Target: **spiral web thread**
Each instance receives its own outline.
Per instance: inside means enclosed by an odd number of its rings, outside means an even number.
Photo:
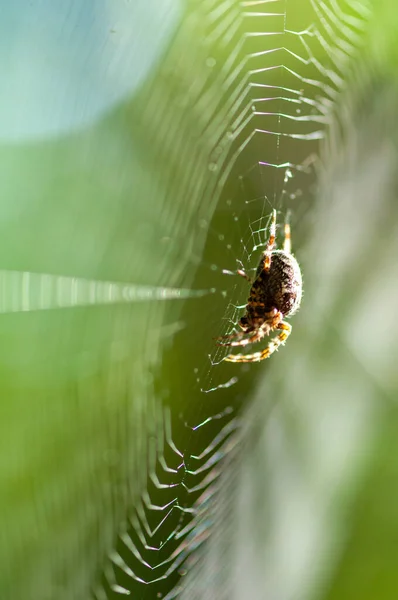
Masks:
[[[338,96],[341,92],[362,39],[371,10],[366,3],[311,0],[312,21],[300,31],[293,31],[288,28],[291,3],[280,0],[262,0],[237,3],[209,0],[201,3],[200,11],[206,14],[210,32],[208,38],[232,49],[221,71],[228,100],[223,105],[221,114],[212,116],[225,127],[208,166],[217,173],[217,186],[223,188],[237,160],[257,138],[273,139],[272,160],[266,155],[259,155],[258,167],[277,174],[281,173],[283,191],[297,175],[308,171],[308,156],[316,143],[324,138]],[[170,581],[169,592],[158,596],[170,600],[181,594],[192,599],[200,596],[195,578],[195,565],[202,559],[202,552],[211,533],[212,515],[223,480],[236,459],[239,448],[240,417],[226,418],[212,442],[195,455],[188,446],[182,451],[173,442],[170,413],[166,411],[164,420],[159,424],[156,443],[148,452],[148,488],[134,508],[119,535],[119,539],[104,572],[104,584],[95,589],[96,600],[125,595],[154,597],[159,583]],[[261,216],[252,221],[243,244],[243,260],[250,265],[255,263],[255,254],[265,243],[270,206],[264,203]],[[216,391],[234,384],[237,377],[216,386],[212,381],[217,367],[226,350],[219,347],[212,355],[210,365],[202,376],[203,391]],[[241,308],[231,300],[226,310],[224,334],[237,321]],[[284,152],[285,139],[298,144],[303,162],[291,162]],[[286,84],[268,83],[276,72]],[[231,143],[230,152],[222,154],[223,138]],[[273,189],[266,192],[276,203],[278,199]]]
[[[192,23],[187,25],[188,35],[195,32],[195,18],[206,23],[208,48],[218,48],[226,58],[214,79],[214,58],[208,57],[208,78],[192,83],[191,95],[196,97],[195,106],[204,117],[203,136],[212,138],[213,148],[208,160],[208,169],[215,177],[205,194],[208,199],[224,188],[239,160],[260,141],[257,163],[249,166],[267,174],[263,192],[273,205],[280,201],[274,184],[280,177],[282,190],[287,190],[293,184],[298,198],[298,177],[308,171],[308,156],[323,138],[338,96],[341,91],[361,42],[370,10],[366,2],[309,0],[308,24],[296,31],[289,29],[290,13],[294,11],[294,0],[256,0],[237,3],[233,0],[200,0],[192,7]],[[178,447],[172,428],[174,421],[169,409],[149,408],[148,420],[155,415],[143,456],[147,456],[145,469],[141,469],[144,491],[125,520],[104,569],[103,581],[95,586],[94,595],[98,600],[130,594],[134,597],[154,597],[156,586],[161,584],[163,597],[170,599],[181,593],[194,594],[195,585],[190,577],[212,531],[213,509],[223,482],[238,455],[240,436],[240,417],[228,412],[218,415],[209,414],[202,422],[220,423],[219,429],[210,444],[206,442],[198,453],[191,448],[191,440],[200,439],[201,428],[193,430],[183,448]],[[195,298],[220,291],[213,288],[193,290],[171,286],[147,286],[54,274],[4,269],[0,271],[0,314],[25,313],[88,306],[108,305]],[[263,203],[260,216],[251,219],[240,250],[230,248],[233,257],[255,266],[259,249],[265,244],[270,203]],[[237,381],[236,375],[219,384],[217,377],[217,364],[225,354],[225,349],[217,348],[210,357],[202,357],[199,384],[202,390],[214,392],[234,385]],[[239,317],[240,309],[234,295],[227,304],[222,334],[230,330]],[[197,221],[208,220],[214,207],[204,203],[203,214],[197,214]],[[76,450],[85,475],[92,470],[91,455],[87,453],[87,465]],[[176,44],[176,53],[186,48],[183,25]],[[217,97],[220,82],[226,96],[221,100]],[[62,564],[63,557],[54,552],[54,560]],[[186,227],[182,211],[179,226]],[[246,201],[258,200],[248,193]],[[86,506],[83,517],[90,521]],[[187,577],[179,578],[180,572],[187,572]],[[293,162],[289,155],[293,149],[295,158]],[[161,102],[155,95],[150,102]],[[226,265],[217,265],[221,273]],[[173,278],[178,279],[177,266]]]

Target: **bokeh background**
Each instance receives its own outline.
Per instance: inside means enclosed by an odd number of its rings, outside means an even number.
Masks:
[[[123,0],[52,1],[16,0],[0,6],[0,62],[2,69],[0,116],[0,594],[1,600],[112,600],[127,596],[135,599],[394,600],[398,597],[398,326],[395,320],[398,297],[397,116],[398,14],[393,0]],[[257,266],[273,207],[278,210],[278,243],[285,217],[291,220],[294,249],[304,272],[304,299],[287,346],[263,364],[241,365],[221,362],[226,352],[213,339],[232,330],[245,304],[248,284],[232,273],[243,263],[248,270]]]

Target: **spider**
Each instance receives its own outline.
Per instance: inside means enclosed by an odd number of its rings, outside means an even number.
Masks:
[[[244,315],[239,321],[240,331],[218,338],[220,346],[244,346],[258,342],[275,330],[281,331],[278,335],[270,341],[266,348],[261,351],[250,354],[230,354],[222,359],[231,362],[258,362],[267,358],[285,343],[291,332],[291,325],[282,319],[292,315],[299,309],[302,293],[302,278],[299,264],[291,252],[291,237],[289,224],[285,222],[284,231],[284,242],[282,250],[274,249],[276,233],[276,211],[273,210],[270,228],[270,235],[255,275],[254,281],[241,269],[236,272],[251,284],[250,292]]]

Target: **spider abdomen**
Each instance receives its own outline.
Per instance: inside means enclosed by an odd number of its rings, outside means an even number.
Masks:
[[[291,253],[291,236],[289,223],[285,222],[283,250],[274,250],[276,237],[276,210],[273,209],[268,238],[253,282],[244,270],[240,269],[236,273],[251,282],[250,294],[246,306],[245,314],[239,320],[240,331],[235,329],[233,333],[218,338],[223,346],[246,346],[260,341],[274,331],[278,332],[261,351],[247,354],[230,354],[224,357],[226,362],[243,363],[259,362],[271,356],[280,346],[284,345],[290,334],[292,329],[291,325],[284,320],[284,316],[290,316],[299,308],[302,294],[302,280],[300,268],[295,258]]]
[[[262,258],[256,273],[256,278],[251,289],[246,310],[249,321],[257,320],[274,309],[276,309],[285,316],[291,315],[299,308],[302,292],[302,280],[300,268],[294,256],[281,250],[276,250],[271,252],[271,264],[269,270],[264,270],[264,263],[265,257]]]

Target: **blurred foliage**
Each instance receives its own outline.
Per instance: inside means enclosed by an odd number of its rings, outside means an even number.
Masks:
[[[278,1],[265,5],[227,1],[127,3],[122,15],[105,0],[66,14],[55,8],[46,21],[38,4],[20,1],[24,27],[12,26],[3,14],[10,54],[3,53],[5,80],[8,55],[14,68],[2,122],[18,133],[17,141],[2,133],[0,149],[1,270],[15,271],[16,285],[0,289],[0,306],[19,306],[23,289],[22,272],[43,273],[56,282],[62,277],[132,284],[140,301],[98,304],[42,311],[22,310],[0,315],[0,480],[1,484],[0,599],[85,600],[95,591],[98,599],[119,597],[111,583],[128,587],[133,598],[155,598],[181,584],[181,597],[286,600],[395,599],[397,590],[396,425],[398,330],[393,317],[397,302],[397,85],[395,80],[397,15],[392,0],[379,1],[371,13],[367,2]],[[212,365],[208,355],[219,360],[213,337],[225,333],[235,315],[233,305],[244,304],[248,286],[221,271],[236,268],[236,259],[259,258],[243,250],[255,243],[272,205],[283,214],[291,208],[294,247],[304,270],[305,296],[288,344],[268,365]],[[223,448],[214,495],[209,496],[183,579],[177,572],[151,586],[117,571],[115,561],[121,554],[138,578],[155,578],[145,565],[121,548],[120,534],[135,534],[130,518],[147,489],[154,504],[162,504],[164,492],[152,486],[161,455],[178,467],[165,439],[168,426],[186,464],[208,447],[229,418],[239,426],[229,453]],[[30,121],[57,123],[33,135],[9,124],[17,121],[20,99]],[[49,71],[49,105],[42,114],[34,90],[35,74]],[[97,93],[90,95],[70,74],[84,77],[95,56]],[[61,42],[49,32],[53,26],[71,36],[64,48],[77,48],[67,69]],[[55,73],[62,74],[71,90],[63,105],[59,98]],[[286,180],[286,170],[260,163],[308,165]],[[178,503],[186,509],[195,504],[178,480]],[[164,542],[177,525],[171,518],[159,533],[156,543]],[[119,89],[120,73],[131,73],[131,84]],[[167,301],[167,290],[179,290],[182,299]],[[154,560],[155,564],[170,557],[166,546]],[[208,290],[208,295],[195,297],[185,290]],[[60,117],[67,104],[69,118],[62,128]],[[317,130],[326,132],[320,149]],[[209,420],[197,432],[189,428]]]

